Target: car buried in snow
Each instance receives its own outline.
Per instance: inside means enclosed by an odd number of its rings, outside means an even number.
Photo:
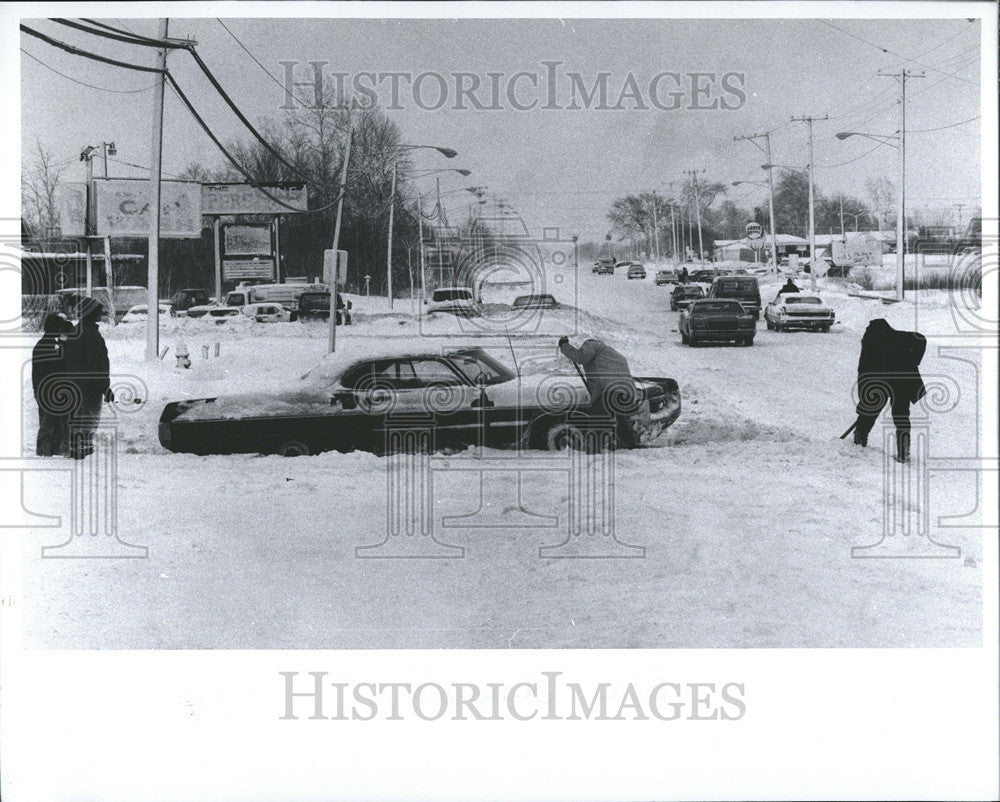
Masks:
[[[809,293],[798,292],[780,294],[767,305],[764,315],[768,330],[783,331],[797,328],[828,332],[835,321],[835,313],[819,296]]]
[[[459,449],[477,445],[552,450],[586,447],[586,429],[595,421],[587,416],[590,395],[576,376],[547,373],[521,376],[480,348],[465,348],[443,353],[430,350],[366,358],[352,362],[328,379],[318,378],[291,392],[237,395],[169,402],[162,411],[158,432],[161,445],[170,451],[199,454],[259,453],[292,456],[325,452],[362,450],[382,454],[392,451],[390,434],[405,429],[412,445],[414,437],[423,438],[422,450]],[[681,414],[681,397],[677,382],[670,378],[635,377],[642,400],[636,413],[628,418],[629,430],[620,446],[648,446]]]
[[[640,263],[632,262],[628,268],[627,277],[629,280],[634,279],[645,279],[646,275],[645,266]]]
[[[709,299],[695,300],[681,313],[678,326],[682,342],[693,347],[703,342],[732,340],[739,344],[751,346],[756,332],[755,319],[737,300]]]

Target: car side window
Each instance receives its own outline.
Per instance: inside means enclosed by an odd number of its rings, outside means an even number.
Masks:
[[[450,367],[438,359],[417,359],[409,362],[409,367],[413,374],[412,384],[408,385],[414,387],[425,387],[433,385],[455,385],[460,384],[460,379]]]

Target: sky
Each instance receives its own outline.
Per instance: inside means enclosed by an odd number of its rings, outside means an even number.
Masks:
[[[820,191],[865,195],[865,180],[881,176],[897,181],[897,150],[878,141],[855,136],[841,142],[833,134],[846,130],[888,136],[899,130],[899,80],[877,74],[906,68],[924,75],[907,81],[907,209],[969,214],[980,202],[980,21],[958,17],[942,19],[424,19],[224,19],[238,43],[216,18],[170,18],[170,36],[194,38],[200,55],[251,121],[284,116],[286,61],[299,82],[311,78],[310,61],[324,61],[327,76],[399,72],[422,77],[418,96],[402,77],[398,102],[393,104],[388,76],[377,86],[378,102],[402,129],[405,142],[453,147],[460,154],[450,161],[427,149],[413,154],[416,169],[466,168],[473,176],[440,175],[453,216],[464,215],[470,197],[461,187],[482,186],[515,209],[533,232],[556,226],[562,235],[596,240],[611,228],[605,217],[613,198],[640,191],[678,192],[686,171],[697,170],[699,180],[725,183],[731,200],[747,209],[766,200],[765,187],[736,181],[765,181],[764,154],[738,136],[771,131],[774,164],[803,168],[809,163],[808,126],[791,116],[830,117],[814,123],[816,183]],[[153,76],[94,63],[22,34],[21,73],[21,148],[30,153],[37,140],[68,164],[65,180],[83,180],[84,168],[77,158],[83,146],[115,141],[119,156],[109,165],[112,176],[140,177],[149,162]],[[168,87],[166,94],[163,170],[166,178],[195,161],[218,168],[225,160]],[[246,134],[186,53],[173,52],[168,62],[171,73],[223,141]],[[81,33],[44,18],[25,22],[54,38],[121,60],[152,65],[154,51]],[[609,90],[605,109],[573,95],[574,77],[589,93],[604,73]],[[102,22],[154,37],[157,19],[97,17]],[[479,80],[477,109],[471,99],[456,100],[456,73],[469,73],[464,86]],[[546,95],[547,76],[554,73],[555,97]],[[442,80],[448,96],[437,109]],[[430,193],[432,177],[417,184]]]

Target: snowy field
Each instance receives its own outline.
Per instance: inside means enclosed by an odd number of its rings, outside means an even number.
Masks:
[[[178,455],[166,452],[157,442],[156,421],[165,402],[227,393],[289,389],[324,358],[326,327],[302,323],[215,325],[180,319],[166,320],[160,344],[171,349],[161,363],[145,364],[143,327],[105,328],[114,373],[138,376],[143,403],[118,416],[117,523],[120,539],[148,547],[148,559],[41,560],[40,549],[67,540],[71,499],[69,473],[38,474],[24,488],[28,510],[63,516],[64,529],[36,529],[25,548],[25,636],[29,646],[45,648],[331,648],[812,647],[973,646],[982,644],[981,545],[975,474],[942,468],[950,460],[976,456],[979,428],[979,350],[957,348],[966,325],[955,309],[969,300],[931,289],[893,305],[850,296],[842,284],[820,279],[820,293],[838,315],[830,333],[770,332],[760,320],[754,346],[683,347],[669,303],[670,286],[655,287],[652,264],[645,281],[592,274],[582,266],[571,308],[546,314],[531,331],[514,336],[519,363],[547,365],[572,378],[572,365],[556,355],[560,333],[596,333],[627,355],[635,375],[674,377],[683,391],[682,416],[653,447],[614,455],[614,537],[645,552],[638,559],[562,559],[538,554],[568,537],[566,472],[540,470],[548,454],[485,453],[486,461],[512,460],[517,470],[479,472],[474,452],[436,457],[432,521],[437,539],[465,553],[442,559],[358,559],[354,549],[386,538],[388,460],[366,453],[329,453],[310,457]],[[874,544],[883,534],[883,499],[896,493],[883,474],[894,469],[877,426],[867,450],[837,438],[854,419],[852,392],[862,331],[875,316],[929,337],[922,370],[932,395],[913,409],[914,427],[930,424],[928,439],[907,470],[927,478],[926,495],[911,493],[896,504],[931,528],[889,541],[894,556],[933,550],[932,540],[959,547],[953,559],[858,559],[851,547]],[[390,347],[436,349],[479,340],[460,320],[420,321],[411,302],[353,296],[356,325],[338,330],[338,360]],[[33,444],[36,412],[25,372],[24,443]],[[175,368],[174,350],[180,341],[192,352],[191,370]],[[511,364],[507,340],[487,338],[492,354]],[[764,303],[773,298],[781,279],[762,280]]]

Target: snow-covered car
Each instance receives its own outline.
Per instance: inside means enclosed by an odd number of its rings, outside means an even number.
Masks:
[[[257,322],[267,323],[280,322],[288,322],[291,318],[290,312],[281,305],[276,303],[254,303],[243,307],[242,312],[253,319]]]
[[[756,330],[755,320],[738,301],[718,299],[694,300],[680,315],[678,326],[682,342],[691,346],[708,341],[725,341],[732,340],[739,344],[752,345]]]
[[[706,291],[703,286],[695,284],[678,284],[671,293],[670,304],[671,311],[675,311],[686,308],[692,301],[706,297]]]
[[[243,307],[219,306],[208,307],[204,315],[200,315],[201,319],[209,320],[218,325],[230,323],[243,323],[252,322],[253,318],[244,313]],[[188,310],[190,318],[192,310]]]
[[[473,290],[469,287],[439,287],[434,290],[427,304],[426,313],[443,312],[468,317],[481,316],[481,310],[476,302]]]
[[[559,305],[555,298],[550,294],[535,294],[516,297],[512,304],[513,308],[524,309],[542,309],[557,308]]]
[[[820,296],[810,293],[797,292],[780,294],[766,306],[764,313],[765,320],[768,330],[782,331],[795,328],[817,330],[827,333],[835,321],[835,312],[823,302]]]
[[[299,305],[292,318],[304,322],[315,319],[323,319],[328,321],[330,316],[330,291],[323,292],[311,291],[302,293],[299,299]],[[337,325],[350,325],[352,321],[351,310],[354,306],[350,300],[345,303],[339,291],[337,297]]]
[[[177,315],[182,316],[186,316],[189,309],[196,306],[208,306],[211,302],[211,296],[207,290],[190,288],[178,290],[171,298],[171,302]]]
[[[202,454],[261,453],[296,455],[358,450],[385,453],[393,431],[407,430],[401,440],[412,448],[461,448],[482,443],[489,446],[559,450],[583,445],[590,403],[588,389],[574,376],[543,373],[521,376],[480,348],[466,348],[444,353],[428,350],[365,358],[349,363],[329,378],[320,377],[301,388],[283,393],[238,395],[170,402],[162,410],[158,431],[160,443],[169,451]],[[631,445],[648,445],[681,415],[681,398],[677,382],[671,378],[637,377],[635,383],[643,398],[638,411],[629,418]]]
[[[637,263],[631,263],[628,268],[627,279],[646,279],[646,273],[644,265]]]
[[[138,304],[130,307],[121,320],[121,324],[136,323],[145,323],[148,312],[148,304]],[[175,314],[171,302],[159,302],[159,315],[162,317],[171,317]]]
[[[656,275],[654,279],[656,285],[659,286],[666,284],[677,284],[679,280],[679,275],[677,271],[673,269],[662,269],[657,271]]]

